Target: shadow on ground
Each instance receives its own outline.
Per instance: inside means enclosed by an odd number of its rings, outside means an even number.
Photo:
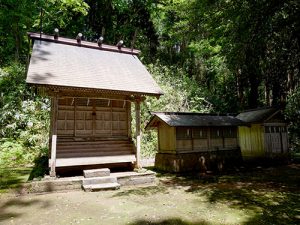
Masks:
[[[162,175],[160,181],[163,185],[171,188],[181,186],[185,187],[186,192],[189,192],[198,196],[206,196],[209,203],[213,204],[220,203],[228,205],[228,207],[253,212],[255,215],[243,224],[300,224],[300,164],[292,164],[292,165],[269,168],[252,168],[242,172],[220,175],[195,175],[182,176],[168,175],[166,176]]]
[[[277,191],[281,190],[288,191],[298,191],[300,188],[300,164],[290,164],[292,165],[285,166],[265,168],[258,167],[258,168],[245,168],[235,171],[230,171],[226,173],[222,174],[204,174],[199,173],[195,174],[177,174],[177,175],[165,173],[158,173],[157,177],[159,177],[161,184],[165,185],[169,187],[173,187],[182,186],[189,187],[189,192],[197,191],[199,187],[210,185],[224,184],[229,185],[237,185],[239,186],[257,189],[275,190]]]
[[[229,207],[242,210],[254,212],[255,217],[251,217],[245,224],[300,224],[300,206],[299,201],[300,197],[300,193],[295,193],[287,191],[278,191],[270,190],[272,191],[261,190],[257,187],[256,189],[239,186],[234,186],[218,185],[215,187],[210,187],[198,192],[198,194],[204,195],[208,196],[208,201],[213,204],[218,203],[225,203]]]
[[[46,208],[50,206],[50,205],[47,201],[33,200],[16,199],[14,198],[15,199],[8,200],[2,204],[0,204],[0,223],[6,221],[8,224],[9,220],[14,219],[23,215],[22,211],[22,207],[23,208],[36,204],[39,204],[41,208]]]
[[[131,225],[208,225],[212,224],[204,221],[190,222],[189,222],[182,220],[178,218],[170,218],[172,219],[168,219],[159,221],[157,221],[139,220],[132,223],[129,224]]]
[[[155,194],[158,193],[168,194],[169,193],[167,189],[167,187],[163,186],[152,186],[148,187],[141,187],[133,189],[126,190],[119,192],[112,196],[115,197],[128,196],[132,195],[143,196],[150,196]]]
[[[46,156],[42,156],[37,158],[36,158],[34,162],[34,165],[30,174],[29,179],[29,180],[38,179],[39,179],[45,176],[45,174],[49,173],[48,168],[49,168],[48,163],[48,157]]]

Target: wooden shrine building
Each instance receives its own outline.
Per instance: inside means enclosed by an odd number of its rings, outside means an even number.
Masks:
[[[33,47],[28,70],[26,82],[35,86],[51,98],[50,153],[49,165],[51,176],[56,176],[56,168],[61,168],[77,166],[106,165],[113,165],[122,163],[139,165],[140,143],[140,104],[146,96],[153,96],[158,97],[163,94],[161,90],[138,58],[139,51],[118,46],[112,46],[59,37],[28,33],[33,43]],[[131,114],[131,103],[135,104],[136,134],[136,147],[132,141]]]
[[[152,114],[153,115],[146,127],[146,129],[151,129],[156,128],[158,132],[158,151],[155,158],[155,167],[161,170],[173,172],[178,172],[216,169],[216,166],[221,167],[225,165],[240,163],[241,159],[237,132],[238,126],[244,124],[242,121],[232,116],[212,114],[191,113],[173,112],[157,112]]]
[[[239,127],[239,139],[242,155],[245,160],[251,160],[277,158],[288,158],[289,151],[288,150],[288,142],[287,123],[285,122],[283,114],[281,110],[276,108],[261,108],[243,112],[238,115],[237,118],[245,122],[245,125]]]

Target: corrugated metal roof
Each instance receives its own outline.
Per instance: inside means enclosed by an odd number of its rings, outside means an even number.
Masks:
[[[248,123],[263,122],[269,118],[271,116],[275,114],[280,111],[279,109],[275,108],[263,108],[259,109],[256,109],[243,112],[237,115],[237,118],[243,121]]]
[[[157,113],[153,113],[153,116],[150,121],[147,125],[148,128],[157,126],[155,125],[155,120],[160,120],[173,127],[186,127],[209,126],[236,126],[242,125],[246,124],[242,121],[234,117],[235,116],[221,115],[206,114],[198,113],[181,113],[175,112],[177,113],[169,112],[155,112]]]
[[[122,91],[151,95],[162,95],[162,91],[136,55],[132,54],[125,54],[117,52],[106,51],[97,49],[71,45],[42,40],[35,40],[28,70],[26,82],[31,84],[60,86],[107,90]]]

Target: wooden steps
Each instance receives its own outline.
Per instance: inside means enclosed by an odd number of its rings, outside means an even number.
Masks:
[[[86,191],[92,191],[111,190],[115,190],[120,188],[120,184],[117,182],[117,178],[115,177],[110,176],[110,170],[107,168],[103,169],[93,170],[84,170],[84,178],[82,181],[82,188]]]
[[[98,169],[84,170],[83,173],[85,178],[96,177],[101,177],[110,176],[110,169],[106,168],[100,168],[102,169]]]
[[[134,149],[134,145],[132,141],[128,139],[124,140],[120,140],[109,140],[87,141],[77,141],[71,140],[65,141],[59,140],[57,144],[56,161],[56,167],[65,167],[72,166],[89,165],[106,164],[121,163],[125,163],[137,161],[136,160]]]
[[[63,167],[76,166],[95,165],[105,164],[122,163],[131,163],[136,161],[136,158],[134,154],[129,154],[131,155],[127,155],[107,156],[87,157],[83,157],[63,158],[57,158],[56,161],[56,167]]]

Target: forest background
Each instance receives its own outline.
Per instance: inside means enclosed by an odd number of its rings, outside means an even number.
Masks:
[[[0,166],[30,165],[38,158],[48,156],[49,99],[39,95],[34,87],[25,84],[27,63],[30,55],[30,45],[27,34],[28,31],[38,32],[42,31],[46,34],[53,34],[54,28],[58,28],[61,36],[73,38],[81,31],[85,40],[96,41],[102,34],[105,43],[115,45],[121,38],[127,47],[134,46],[142,51],[140,58],[166,94],[158,100],[147,98],[142,107],[142,128],[150,118],[150,111],[181,111],[227,113],[237,113],[243,110],[268,106],[282,107],[289,122],[290,145],[292,152],[300,151],[300,89],[299,85],[300,49],[300,1],[294,0],[128,0],[0,0]],[[157,143],[155,132],[143,133],[142,144],[142,153],[144,157],[151,157],[155,154]]]

